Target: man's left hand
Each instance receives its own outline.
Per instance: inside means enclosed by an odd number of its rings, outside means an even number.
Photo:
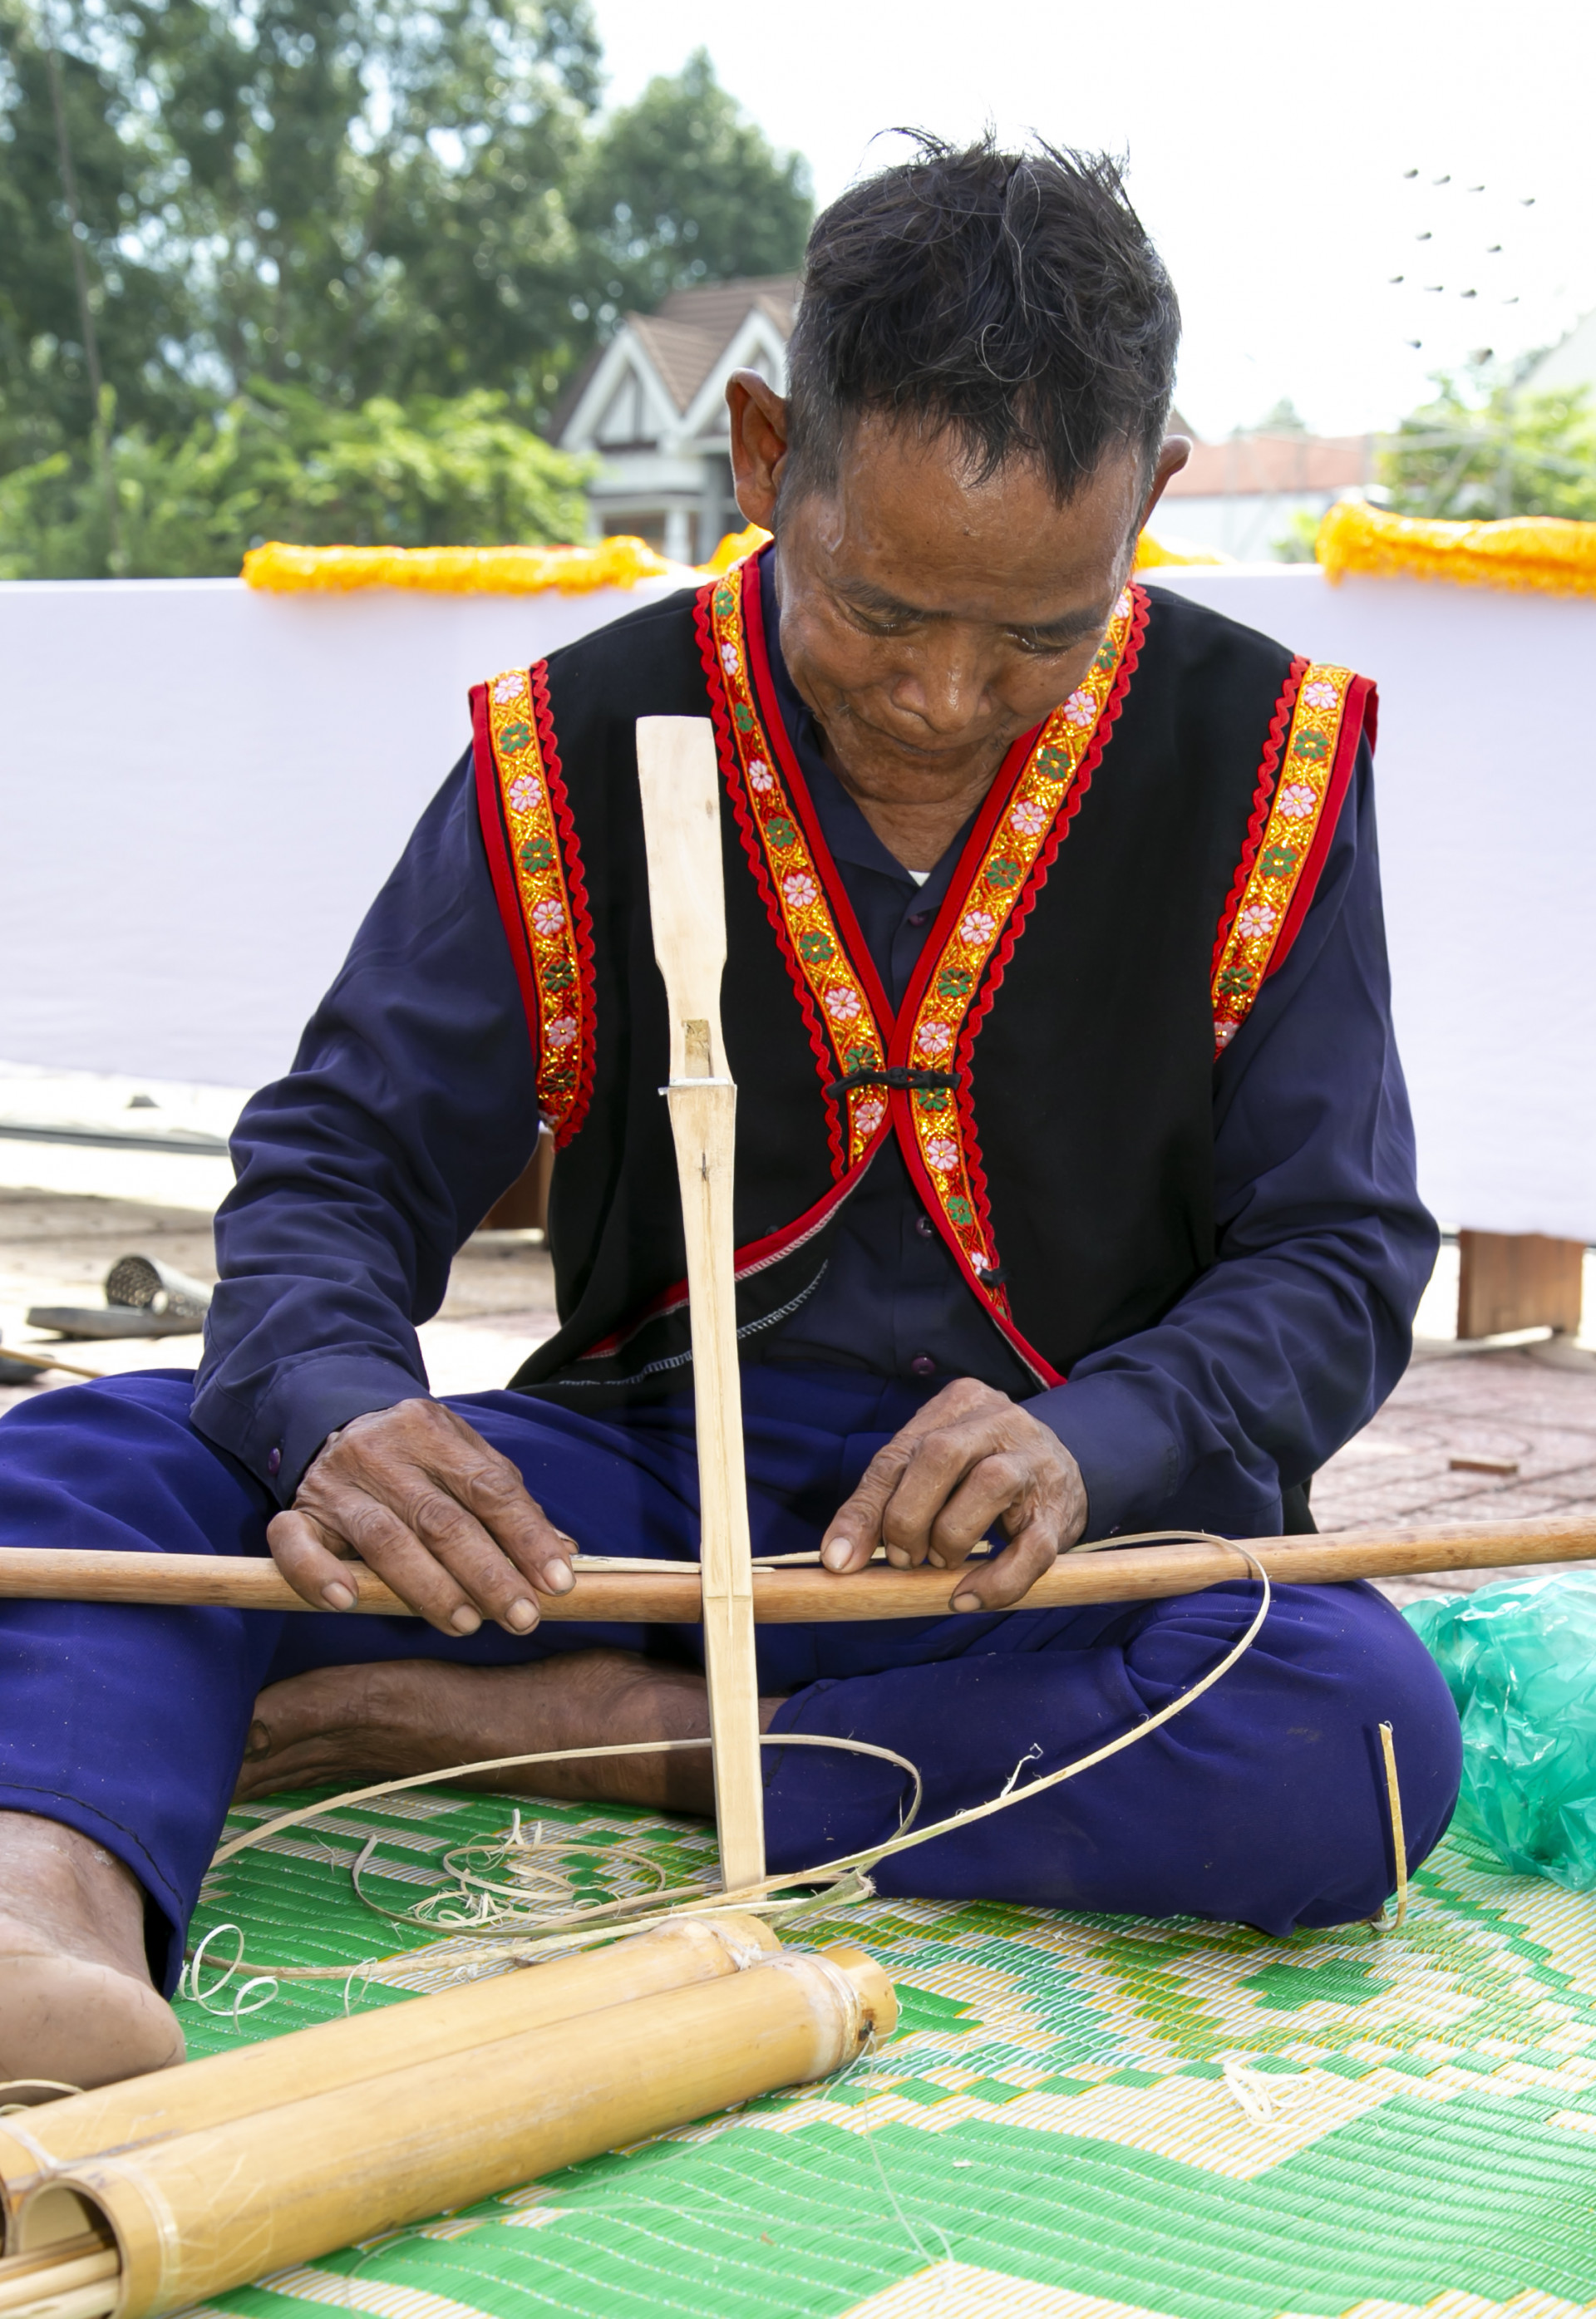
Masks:
[[[996,1523],[1010,1543],[960,1581],[951,1604],[957,1611],[997,1610],[1016,1602],[1044,1570],[1081,1536],[1088,1514],[1086,1489],[1075,1458],[1050,1430],[1001,1393],[967,1377],[944,1387],[879,1451],[826,1530],[821,1549],[824,1566],[842,1574],[863,1569],[880,1543],[893,1566],[958,1569]]]

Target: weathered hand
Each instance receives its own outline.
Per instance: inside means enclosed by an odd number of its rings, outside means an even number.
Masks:
[[[539,1621],[533,1591],[562,1595],[572,1588],[573,1541],[553,1526],[527,1492],[518,1469],[443,1403],[418,1398],[356,1420],[331,1437],[306,1472],[292,1507],[274,1517],[267,1532],[274,1560],[293,1588],[316,1609],[347,1610],[356,1600],[339,1562],[358,1557],[441,1633],[457,1636],[474,1632],[486,1616],[515,1634],[527,1634]]]
[[[893,1566],[958,1568],[996,1521],[1011,1543],[960,1582],[951,1606],[963,1611],[1012,1605],[1082,1532],[1088,1513],[1086,1492],[1076,1460],[1047,1427],[997,1391],[966,1377],[945,1387],[875,1457],[854,1492],[830,1523],[822,1544],[823,1564],[840,1574],[862,1569],[880,1542]]]

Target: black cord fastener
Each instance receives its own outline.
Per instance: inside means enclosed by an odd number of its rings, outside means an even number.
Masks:
[[[831,1083],[825,1091],[828,1096],[834,1096],[869,1086],[882,1087],[897,1090],[955,1091],[959,1082],[953,1075],[931,1069],[913,1069],[899,1066],[879,1070],[868,1068],[857,1069]]]

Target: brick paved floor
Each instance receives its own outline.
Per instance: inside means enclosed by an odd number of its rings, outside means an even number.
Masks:
[[[1511,1350],[1418,1358],[1374,1421],[1329,1463],[1313,1483],[1312,1505],[1319,1528],[1328,1531],[1375,1524],[1412,1526],[1429,1519],[1456,1522],[1582,1513],[1596,1516],[1596,1355],[1555,1348],[1523,1348]],[[1506,1573],[1484,1570],[1450,1573],[1441,1581],[1417,1579],[1387,1581],[1383,1589],[1400,1602],[1438,1591],[1471,1591]],[[1449,1470],[1450,1457],[1479,1453],[1518,1459],[1519,1471],[1510,1478]]]

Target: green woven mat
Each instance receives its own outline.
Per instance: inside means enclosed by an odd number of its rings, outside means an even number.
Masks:
[[[524,2313],[699,2319],[948,2319],[975,2312],[1020,2319],[1395,2319],[1432,2309],[1450,2319],[1563,2319],[1596,2311],[1596,1903],[1514,1875],[1449,1840],[1418,1876],[1405,1928],[1269,1940],[1238,1927],[1051,1915],[1013,1906],[872,1901],[806,1928],[807,1938],[857,1938],[888,1966],[904,2008],[899,2035],[861,2070],[558,2174],[464,2212],[265,2279],[205,2307],[261,2319],[292,2319],[291,2305],[332,2305],[383,2319],[509,2319]],[[349,1864],[374,1832],[375,1894],[402,1907],[428,1889],[449,1846],[508,1825],[509,1804],[429,1795],[396,1798],[283,1834],[215,1874],[196,1925],[240,1926],[250,1963],[354,1963],[411,1945],[353,1899]],[[713,1848],[702,1828],[618,1808],[535,1806],[527,1813],[592,1849],[578,1889],[613,1889],[608,1850],[627,1838],[676,1881],[702,1872]],[[201,1978],[212,2008],[179,2003],[194,2056],[363,2005],[408,2002],[405,1990],[344,1982],[286,1983],[265,2009],[232,2019],[236,1980],[216,1995],[210,1969]]]

